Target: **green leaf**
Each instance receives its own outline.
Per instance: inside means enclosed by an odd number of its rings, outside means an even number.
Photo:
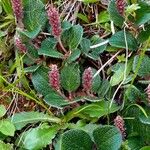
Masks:
[[[27,34],[31,36],[32,34],[32,37],[34,32],[34,36],[37,35],[37,31],[41,31],[39,29],[44,25],[45,25],[47,19],[46,18],[45,6],[42,2],[41,0],[25,0],[23,1],[24,7],[24,23],[25,27],[28,31]],[[29,33],[30,32],[32,33]]]
[[[93,131],[97,128],[101,126],[102,125],[90,123],[88,124],[85,123],[85,125],[82,125],[78,127],[76,124],[75,129],[80,129],[84,131],[89,134],[93,142],[94,140],[93,135]]]
[[[64,66],[64,67],[61,71],[61,83],[63,88],[69,92],[71,92],[77,90],[77,89],[80,85],[80,74],[79,65],[75,63],[76,64],[71,64]]]
[[[82,14],[83,13],[77,13],[77,17],[86,23],[90,23],[88,17],[87,16]]]
[[[149,125],[150,125],[150,115],[149,110],[147,110],[148,116],[147,118],[142,112],[139,116],[139,120],[142,124]],[[145,111],[146,111],[146,110],[145,109]]]
[[[139,8],[136,12],[136,24],[140,26],[141,25],[147,23],[149,20],[150,22],[150,11],[149,7],[150,7],[147,3],[143,2],[139,3],[140,10]]]
[[[8,34],[5,32],[0,30],[0,38],[6,36]]]
[[[74,110],[73,109],[72,115],[76,116],[80,116],[80,114],[85,115],[89,115],[87,116],[99,118],[103,116],[107,115],[111,113],[113,113],[120,109],[120,106],[118,106],[114,103],[113,103],[111,108],[109,109],[110,102],[104,100],[96,103],[88,104],[81,106]]]
[[[100,47],[94,48],[87,54],[88,57],[92,59],[97,60],[99,59],[99,55],[105,51],[107,46],[107,44],[101,46]],[[103,38],[102,40],[98,35],[96,35],[92,37],[91,40],[92,45],[98,44],[99,43],[104,42]]]
[[[94,130],[93,134],[95,142],[98,148],[98,150],[118,150],[121,146],[122,140],[122,136],[120,132],[116,127],[112,126],[106,126],[108,125],[104,126],[98,128]]]
[[[2,141],[0,141],[0,149],[3,150],[13,150],[13,145],[11,144],[6,144]]]
[[[137,38],[140,43],[142,43],[146,41],[150,36],[150,25],[147,26],[143,28],[145,29],[143,30],[139,33],[138,38]]]
[[[74,130],[70,130],[64,133],[61,140],[61,150],[91,150],[93,145],[93,143],[90,137],[86,132],[81,130],[73,129]]]
[[[91,41],[89,39],[83,38],[81,42],[80,41],[81,52],[85,54],[88,54],[89,50],[90,52]]]
[[[55,58],[63,58],[63,54],[62,54],[55,49],[55,47],[57,43],[56,39],[52,38],[48,38],[42,42],[41,47],[38,51],[38,52],[39,55],[43,55]]]
[[[32,75],[32,82],[35,88],[38,92],[44,96],[45,96],[50,93],[53,92],[52,88],[50,86],[48,76],[48,71],[49,71],[48,69],[41,66],[41,67],[38,68]]]
[[[64,31],[62,35],[62,40],[65,46],[68,46],[70,50],[76,49],[80,43],[82,39],[83,33],[83,29],[80,25],[76,25],[74,26],[73,26],[67,30]]]
[[[103,80],[101,83],[101,85],[98,91],[98,93],[99,97],[103,97],[106,96],[106,95],[111,87],[110,82],[107,80]]]
[[[110,17],[108,11],[101,11],[98,15],[98,22],[101,23],[105,23],[110,21]]]
[[[25,68],[24,67],[24,72],[27,73],[32,73],[36,71],[40,66],[41,65],[36,65],[32,66],[29,67]]]
[[[150,150],[150,146],[145,146],[140,149],[141,150]]]
[[[0,105],[0,118],[4,116],[6,112],[5,106],[4,105]]]
[[[122,66],[121,64],[117,70],[116,70],[114,74],[111,78],[110,82],[111,86],[114,86],[118,84],[122,81],[124,77],[124,72],[125,66],[123,63]]]
[[[128,86],[125,92],[125,95],[126,97],[129,101],[134,103],[136,100],[140,98],[141,99],[143,99],[142,94],[142,93],[138,88],[133,85],[129,85],[129,88]]]
[[[126,111],[126,116],[123,117],[131,117],[134,119],[130,119],[126,120],[126,129],[128,134],[129,132],[129,136],[135,136],[135,135],[140,137],[141,141],[144,143],[150,143],[150,126],[149,124],[145,124],[140,121],[141,119],[139,118],[143,117],[140,115],[144,115],[140,113],[144,113],[143,110],[144,112],[146,108],[142,108],[138,109],[140,108],[136,106],[132,106],[134,107],[129,107],[131,108]],[[145,113],[148,113],[149,115],[149,110]]]
[[[27,131],[23,133],[20,139],[20,140],[22,140],[17,143],[19,147],[24,148],[30,150],[37,150],[45,148],[46,146],[52,143],[52,138],[53,140],[55,136],[56,136],[58,128],[57,126],[50,126],[45,124],[41,125],[42,126],[36,128],[32,128]]]
[[[110,45],[118,48],[124,48],[125,50],[126,46],[126,44],[127,42],[128,48],[128,49],[133,51],[137,50],[138,46],[137,42],[133,35],[131,33],[127,32],[124,33],[124,31],[120,31],[118,32],[117,32],[113,35],[112,36],[109,40]],[[127,40],[125,43],[125,38],[126,36],[126,40]]]
[[[141,59],[140,57],[142,57],[138,55],[134,57],[133,68],[134,73],[136,73],[137,72],[137,75],[142,76],[140,77],[148,76],[150,73],[150,64],[149,66],[150,62],[150,58],[146,55],[144,56],[142,60]],[[140,61],[140,65],[138,69],[138,72],[137,71],[137,68]]]
[[[125,68],[125,64],[123,63],[117,63],[114,67],[115,69],[114,73],[115,72],[113,76],[111,78],[110,82],[111,86],[114,86],[118,84],[122,81],[123,81],[125,72],[124,73]],[[127,67],[126,70],[126,80],[129,74],[132,69],[132,61],[128,61]],[[126,82],[125,80],[124,82]]]
[[[64,106],[69,104],[69,102],[59,95],[55,93],[50,93],[52,94],[49,94],[44,97],[44,101],[50,106],[58,108],[60,108]]]
[[[108,10],[110,17],[110,18],[114,23],[116,26],[122,27],[124,22],[124,18],[120,15],[116,7],[115,1],[113,0],[111,0],[108,6]]]
[[[72,26],[72,24],[68,21],[63,21],[61,26],[62,26],[63,31],[64,30],[67,30],[71,28]]]
[[[144,144],[141,138],[137,137],[130,137],[129,139],[128,137],[127,143],[128,141],[128,145],[131,150],[139,150]]]
[[[15,126],[17,130],[20,130],[28,124],[31,123],[44,122],[42,121],[46,122],[44,121],[58,123],[60,122],[60,119],[56,117],[50,116],[47,114],[42,113],[38,112],[20,112],[22,113],[17,113],[12,116],[11,119],[12,122]]]
[[[11,2],[10,0],[1,0],[1,3],[4,10],[7,15],[10,15],[11,13],[11,16],[13,12]]]
[[[71,63],[80,57],[81,51],[78,49],[76,49],[72,51],[71,55],[67,58],[67,62],[70,63]]]
[[[15,127],[14,127],[13,123],[8,120],[0,120],[0,132],[5,135],[10,136],[14,136],[15,131]]]
[[[38,50],[34,47],[35,46],[28,43],[26,43],[26,45],[28,52],[23,58],[23,62],[27,65],[28,65],[28,66],[36,63],[37,59],[39,59],[38,51],[36,51]]]
[[[35,88],[38,92],[44,96],[44,98],[45,102],[51,106],[59,107],[63,104],[60,103],[66,104],[66,100],[55,91],[52,89],[49,83],[48,73],[48,69],[41,66],[42,67],[40,67],[33,73],[32,78],[32,82]],[[63,101],[64,99],[64,103]]]
[[[101,78],[98,74],[93,80],[92,85],[92,91],[95,93],[97,93],[101,85]],[[92,67],[93,76],[97,71],[97,70],[93,68]]]
[[[30,65],[35,64],[37,60],[38,59],[39,59],[38,51],[37,50],[34,46],[34,45],[29,42],[26,42],[25,44],[27,48],[28,52],[27,50],[28,53],[23,57],[23,63],[24,63],[29,66]]]
[[[34,39],[38,34],[41,30],[41,26],[40,26],[36,28],[32,31],[25,31],[27,30],[23,31],[25,30],[21,31],[23,30],[19,28],[18,30],[18,28],[16,29],[19,33],[28,37],[29,38]]]

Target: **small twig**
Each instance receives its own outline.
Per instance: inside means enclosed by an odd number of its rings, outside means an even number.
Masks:
[[[114,59],[121,51],[119,51],[109,59],[98,71],[94,74],[93,78],[95,78],[107,65],[111,63]]]
[[[58,41],[61,47],[65,54],[66,53],[67,55],[67,51],[64,47],[60,37],[58,37]]]
[[[113,21],[111,21],[111,28],[112,34],[115,34],[115,29]]]
[[[105,79],[106,78],[104,68],[102,70],[103,79]],[[103,66],[101,58],[99,58],[99,65]]]
[[[67,15],[64,20],[67,21],[68,20],[71,13],[77,1],[75,1],[72,5],[72,6],[69,11]]]
[[[99,43],[95,45],[90,46],[91,49],[93,49],[104,45],[110,42],[108,41],[110,40],[106,40],[106,41]]]
[[[122,85],[126,79],[127,68],[128,58],[128,46],[126,34],[126,27],[124,27],[124,37],[126,48],[126,59],[125,63],[124,76],[122,81],[119,85],[115,91],[113,96],[111,100],[109,108],[111,108],[116,95]]]

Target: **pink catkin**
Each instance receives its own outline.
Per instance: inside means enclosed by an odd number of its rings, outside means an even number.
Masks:
[[[59,71],[57,65],[52,65],[51,67],[51,71],[49,71],[49,82],[52,88],[58,91],[60,90],[60,78]]]
[[[22,1],[20,0],[11,0],[12,6],[14,13],[15,16],[18,22],[22,21],[23,17],[23,12]]]
[[[58,37],[60,36],[62,31],[61,26],[60,18],[59,13],[56,8],[50,5],[47,11],[49,21],[49,25],[50,24],[52,28],[52,32],[53,36]]]
[[[118,115],[114,120],[114,125],[118,128],[121,133],[123,139],[124,139],[126,135],[125,132],[124,121],[122,117]]]
[[[83,74],[82,80],[83,90],[89,92],[90,91],[92,87],[93,75],[91,67],[90,67],[86,69],[85,70]]]
[[[124,15],[125,5],[125,3],[126,5],[125,0],[116,0],[116,5],[117,9],[121,16],[122,15],[123,16]]]
[[[26,53],[27,52],[27,48],[26,48],[25,44],[23,44],[20,38],[16,37],[15,40],[15,44],[18,49],[23,53]]]

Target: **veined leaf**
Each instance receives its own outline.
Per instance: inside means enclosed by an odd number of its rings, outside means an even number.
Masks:
[[[80,25],[76,25],[74,26],[73,26],[67,30],[64,31],[62,35],[62,40],[65,46],[68,46],[70,50],[76,49],[80,43],[82,39],[83,33],[83,29]]]
[[[64,133],[61,140],[61,150],[70,150],[68,149],[75,150],[91,150],[93,145],[93,143],[90,137],[86,132],[82,130],[74,129],[75,130],[70,130]]]
[[[53,38],[48,38],[42,42],[41,47],[38,51],[39,56],[40,55],[43,55],[55,58],[63,58],[63,54],[62,54],[55,49],[56,43],[57,45],[57,40]]]
[[[138,46],[137,41],[131,33],[122,31],[118,31],[120,32],[117,32],[113,35],[112,36],[109,40],[110,45],[114,47],[120,48],[124,48],[125,49],[127,47],[126,44],[128,45],[128,49],[133,51],[137,50]]]
[[[36,128],[32,128],[22,134],[21,139],[17,143],[19,147],[32,150],[38,150],[43,148],[47,146],[47,145],[52,143],[52,139],[56,136],[58,128],[57,126],[51,126],[44,124],[42,125],[41,126]]]
[[[13,145],[11,144],[7,144],[2,141],[0,141],[0,149],[3,150],[13,150]]]
[[[37,32],[38,31],[40,31],[39,28],[43,26],[46,22],[46,17],[45,6],[42,2],[41,0],[23,0],[24,8],[24,24],[26,29],[30,32],[36,31],[36,28],[37,30],[38,28]],[[30,34],[32,33],[27,33]]]
[[[65,66],[64,67],[61,71],[61,83],[63,88],[69,92],[75,91],[80,85],[80,74],[79,65],[75,63],[74,64],[70,64]]]
[[[107,126],[102,126],[94,130],[93,134],[94,138],[95,141],[98,148],[98,150],[118,150],[121,146],[122,140],[122,136],[120,132],[116,127],[112,126],[109,126],[105,125]]]
[[[20,112],[22,113],[17,113],[12,116],[11,119],[12,122],[15,126],[17,130],[20,130],[28,124],[31,123],[44,122],[42,121],[50,122],[59,123],[60,121],[60,119],[56,117],[50,116],[47,114],[36,112]]]
[[[115,1],[113,0],[111,0],[108,6],[108,10],[110,17],[110,18],[114,23],[116,26],[122,27],[123,23],[124,23],[124,19],[119,13],[116,7]]]
[[[15,128],[15,127],[11,121],[7,120],[0,120],[0,132],[5,135],[8,136],[14,136]]]
[[[74,110],[68,114],[70,114],[70,116],[74,116],[75,118],[75,116],[86,115],[90,117],[94,117],[99,118],[103,116],[107,115],[111,113],[113,113],[120,109],[120,106],[117,106],[114,102],[111,108],[109,109],[110,102],[106,101],[102,100],[104,101],[97,102],[96,104],[96,102],[91,104],[87,104],[79,107]]]
[[[0,105],[0,118],[4,116],[6,112],[5,106],[4,105]]]

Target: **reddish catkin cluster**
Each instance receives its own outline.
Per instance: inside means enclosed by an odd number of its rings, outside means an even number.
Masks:
[[[148,98],[148,104],[150,104],[150,83],[146,89],[146,91]]]
[[[52,65],[51,67],[51,71],[49,71],[49,82],[52,88],[58,91],[60,90],[60,78],[59,71],[57,65]]]
[[[60,36],[62,31],[61,26],[60,18],[59,13],[56,8],[50,5],[47,11],[49,21],[49,25],[50,24],[52,28],[52,32],[53,36],[58,37]]]
[[[92,87],[93,75],[91,67],[90,67],[86,69],[85,70],[83,74],[82,80],[83,90],[89,92],[90,92],[90,91]]]
[[[22,21],[23,17],[23,13],[22,0],[11,0],[12,6],[14,13],[15,16],[17,21],[19,22]]]
[[[120,131],[122,135],[123,140],[124,139],[126,134],[125,133],[124,121],[122,117],[118,115],[114,120],[114,124]]]
[[[15,44],[16,46],[22,53],[26,53],[27,52],[27,48],[26,48],[25,44],[23,44],[20,38],[16,37],[15,38]]]
[[[121,13],[119,14],[123,16],[124,15],[125,5],[126,5],[125,0],[116,0],[116,6],[118,10],[118,12]]]

